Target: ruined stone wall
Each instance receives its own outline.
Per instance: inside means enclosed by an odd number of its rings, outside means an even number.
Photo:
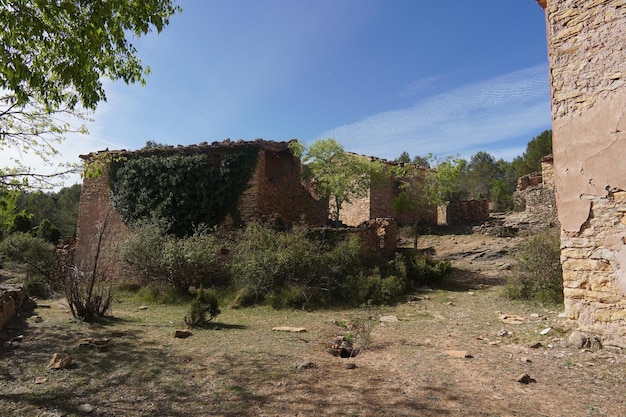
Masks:
[[[337,243],[342,242],[348,242],[352,237],[357,237],[362,244],[365,256],[391,258],[397,247],[398,232],[397,229],[397,223],[395,218],[378,218],[365,221],[356,227],[344,228],[325,228],[323,232],[327,238]]]
[[[28,295],[22,284],[0,284],[0,330],[2,329],[11,321],[28,297]]]
[[[542,182],[546,188],[554,188],[555,186],[554,167],[554,163],[551,155],[541,159]]]
[[[248,190],[242,195],[239,206],[242,220],[247,221],[258,219],[264,221],[277,222],[289,226],[302,222],[312,226],[324,226],[328,217],[328,203],[314,197],[308,189],[302,184],[301,167],[299,160],[288,150],[278,152],[261,150],[255,171],[249,183]]]
[[[437,208],[437,224],[440,225],[454,226],[459,225],[467,225],[478,222],[481,222],[489,219],[489,200],[463,200],[439,205]]]
[[[113,206],[109,195],[108,176],[106,172],[100,177],[83,179],[79,205],[77,225],[77,241],[74,256],[75,263],[80,271],[91,271],[97,251],[98,234],[103,231],[103,237],[101,246],[98,273],[107,275],[111,277],[121,277],[126,275],[123,266],[117,262],[118,245],[130,232]]]
[[[227,150],[234,146],[254,146],[260,149],[256,167],[249,181],[247,190],[240,196],[238,204],[239,215],[244,222],[255,220],[274,223],[278,226],[288,226],[301,222],[314,226],[321,226],[326,223],[328,203],[315,198],[301,182],[301,169],[300,162],[284,144],[271,142],[265,147],[255,141],[250,144],[228,141],[221,144],[180,147],[167,147],[151,150],[141,151],[147,154],[158,152],[165,155],[174,152],[209,152],[215,164],[219,163]],[[113,206],[110,197],[108,170],[105,168],[102,177],[84,178],[79,205],[77,242],[74,258],[79,269],[83,271],[90,271],[96,254],[99,229],[105,223],[101,257],[98,262],[100,274],[117,277],[128,277],[124,265],[118,261],[118,246],[130,232]],[[228,229],[234,222],[229,216],[221,226]]]
[[[371,218],[370,192],[367,195],[361,198],[352,198],[349,203],[345,203],[343,204],[339,214],[339,219],[342,224],[349,226],[357,226]],[[332,208],[333,201],[329,202]]]
[[[624,0],[547,0],[546,15],[551,81],[554,175],[559,220],[562,228],[561,239],[564,282],[565,310],[568,317],[576,321],[580,330],[600,335],[605,345],[610,344],[626,348],[626,193],[626,167],[623,160],[626,150],[626,7]]]
[[[345,225],[352,226],[356,226],[371,219],[393,217],[395,217],[399,226],[413,225],[418,221],[431,224],[436,224],[437,220],[436,206],[419,212],[411,211],[396,213],[393,207],[393,200],[400,193],[399,186],[400,182],[396,178],[388,177],[375,181],[372,185],[371,189],[365,197],[351,199],[350,203],[345,203],[340,212],[340,221]],[[414,189],[419,189],[419,175],[412,178],[403,178],[401,182],[412,181]],[[418,167],[414,169],[424,169]]]
[[[542,228],[557,225],[558,221],[555,191],[553,158],[551,156],[542,158],[541,162],[542,172],[531,174],[519,178],[518,183],[517,190],[514,194],[514,198],[516,210],[520,211],[524,211],[532,222]]]

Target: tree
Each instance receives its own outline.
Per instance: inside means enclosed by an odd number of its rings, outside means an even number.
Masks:
[[[515,158],[512,163],[518,178],[531,173],[541,171],[541,158],[548,155],[552,154],[552,130],[545,130],[539,135],[528,142],[526,150],[523,155]]]
[[[395,167],[393,172],[394,176],[399,182],[399,192],[392,202],[393,209],[397,213],[410,212],[414,214],[415,224],[414,223],[415,235],[414,245],[416,249],[419,235],[418,230],[420,224],[434,207],[447,201],[459,199],[461,195],[460,180],[467,165],[466,161],[461,158],[448,157],[440,163],[435,157],[429,157],[437,167],[433,169],[424,167],[422,163]],[[431,161],[426,161],[429,166]]]
[[[467,168],[467,190],[470,198],[476,198],[481,199],[490,197],[490,191],[494,181],[501,176],[498,170],[498,166],[495,158],[490,154],[484,151],[480,151],[473,155]]]
[[[399,157],[395,159],[396,162],[401,163],[410,163],[411,161],[411,159],[409,153],[405,151],[403,151]]]
[[[307,150],[302,143],[293,144],[291,149],[296,149],[296,153],[304,154],[303,161],[307,168],[305,175],[315,183],[315,191],[323,198],[327,198],[332,204],[331,217],[338,226],[341,207],[353,198],[360,198],[366,196],[370,189],[373,182],[382,175],[382,164],[366,157],[348,153],[343,148],[335,139],[330,138],[316,141]]]
[[[128,83],[143,82],[150,69],[143,66],[135,48],[126,37],[133,36],[139,37],[155,30],[159,33],[169,22],[170,17],[181,9],[170,0],[46,1],[3,0],[0,4],[0,143],[0,150],[11,147],[31,152],[45,160],[56,152],[55,145],[73,127],[66,121],[69,116],[84,117],[81,109],[94,110],[99,102],[107,99],[102,83],[103,76]],[[28,178],[45,179],[45,175],[32,173],[26,166],[0,170],[0,186],[25,186]],[[84,132],[84,128],[80,127],[74,130]]]

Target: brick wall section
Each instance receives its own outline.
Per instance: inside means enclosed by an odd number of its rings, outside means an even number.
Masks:
[[[0,284],[0,330],[2,329],[11,321],[28,297],[28,295],[22,284]]]
[[[478,222],[482,222],[489,219],[489,200],[461,200],[463,201],[451,202],[437,206],[437,224],[451,226],[466,225]]]
[[[255,172],[242,199],[249,199],[248,210],[241,205],[242,218],[246,220],[258,219],[265,220],[278,220],[288,226],[302,222],[312,226],[321,226],[326,225],[328,202],[314,198],[309,190],[302,184],[301,169],[300,161],[288,150],[278,152],[261,150]],[[244,215],[245,210],[250,211]]]
[[[626,167],[622,161],[626,151],[626,34],[626,5],[623,0],[549,0],[545,2],[550,70],[553,128],[554,179],[556,187],[556,199],[561,230],[562,261],[564,278],[565,312],[570,319],[575,320],[579,330],[601,336],[604,344],[626,348],[626,217]]]
[[[437,223],[437,214],[435,206],[419,213],[415,212],[408,212],[396,213],[393,208],[393,200],[400,192],[398,188],[399,182],[394,178],[384,178],[374,182],[367,196],[360,198],[351,199],[350,203],[345,203],[342,207],[340,214],[340,219],[343,224],[350,226],[357,226],[366,221],[372,219],[380,218],[395,217],[399,226],[414,225],[418,221],[433,224]],[[415,189],[419,189],[419,175],[414,178],[404,178],[403,181],[413,181]],[[383,161],[383,163],[390,165],[394,165],[398,163],[391,161]],[[415,167],[419,170],[425,168]]]
[[[126,277],[124,267],[116,261],[118,252],[117,246],[127,235],[129,231],[118,214],[113,207],[109,197],[108,176],[106,172],[102,177],[94,178],[84,178],[82,187],[79,205],[77,228],[77,241],[74,254],[74,261],[79,270],[84,272],[91,271],[97,249],[97,244],[99,229],[104,224],[104,234],[98,273],[107,275],[111,277]]]

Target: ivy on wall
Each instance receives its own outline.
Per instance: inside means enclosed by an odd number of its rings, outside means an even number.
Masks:
[[[194,227],[202,224],[214,226],[222,222],[229,213],[237,224],[239,220],[237,205],[240,196],[245,190],[258,160],[258,149],[254,147],[220,150],[223,155],[217,164],[210,153],[188,154],[133,156],[111,163],[110,186],[113,204],[125,223],[130,225],[140,220],[156,218],[167,219],[170,223],[169,232],[181,237],[192,234]]]

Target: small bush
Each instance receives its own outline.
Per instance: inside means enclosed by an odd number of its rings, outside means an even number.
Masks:
[[[121,259],[129,265],[140,283],[144,284],[155,283],[165,283],[184,292],[191,286],[213,285],[222,281],[223,272],[218,261],[218,254],[220,247],[218,240],[206,230],[200,228],[191,236],[180,238],[166,233],[167,227],[164,221],[137,224],[130,235],[122,244],[120,253]]]
[[[186,324],[192,327],[205,325],[218,315],[220,313],[218,297],[214,290],[208,289],[203,289],[202,286],[197,290],[196,296],[190,304],[188,312],[184,319]]]
[[[235,287],[252,293],[254,297],[245,297],[249,300],[253,298],[257,301],[269,301],[271,305],[281,306],[302,307],[309,302],[318,303],[324,302],[322,294],[330,291],[336,281],[342,279],[360,264],[360,246],[356,241],[334,247],[320,239],[309,238],[307,228],[295,228],[289,232],[279,232],[252,223],[242,231],[232,252],[231,275]],[[281,301],[281,293],[290,299]]]
[[[536,235],[529,237],[518,246],[514,254],[516,263],[513,269],[513,276],[508,282],[505,288],[506,295],[513,299],[526,299],[549,303],[563,303],[563,281],[560,260],[560,237],[557,229],[548,229]]]
[[[27,279],[24,283],[24,287],[26,291],[29,296],[38,298],[45,299],[50,297],[52,293],[51,289],[48,283],[40,276],[36,276]]]
[[[437,260],[429,256],[418,254],[411,257],[407,263],[408,277],[416,288],[426,285],[440,285],[452,272],[452,267],[449,260]]]
[[[383,275],[378,267],[366,271],[362,271],[357,274],[347,276],[344,280],[338,282],[336,287],[333,291],[334,295],[345,303],[353,305],[390,305],[397,301],[400,296],[405,293],[408,284],[405,278],[395,275]]]

